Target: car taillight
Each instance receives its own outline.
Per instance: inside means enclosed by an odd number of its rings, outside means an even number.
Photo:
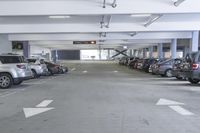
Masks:
[[[199,64],[192,64],[192,68],[193,70],[197,70],[199,68]]]
[[[15,65],[19,68],[22,69],[26,69],[26,66],[24,65]]]

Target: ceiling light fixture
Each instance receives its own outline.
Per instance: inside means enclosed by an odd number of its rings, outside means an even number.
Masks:
[[[152,15],[148,22],[143,26],[147,27],[159,19],[164,15],[160,14],[158,15]]]
[[[49,16],[50,19],[64,19],[71,18],[71,16]]]

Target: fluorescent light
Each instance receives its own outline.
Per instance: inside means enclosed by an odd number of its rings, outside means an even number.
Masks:
[[[128,47],[127,46],[123,46],[123,49],[127,49]]]
[[[71,18],[71,16],[49,16],[50,19],[64,19]]]
[[[153,14],[131,14],[131,17],[149,17]]]

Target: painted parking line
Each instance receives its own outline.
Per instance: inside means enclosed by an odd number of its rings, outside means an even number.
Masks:
[[[187,110],[180,106],[169,106],[170,108],[180,114],[186,116],[190,116],[195,114]]]
[[[4,93],[0,95],[1,99],[2,98],[12,95],[16,94],[18,92],[6,92],[8,93]]]
[[[52,100],[45,100],[43,101],[39,104],[35,106],[39,108],[40,107],[46,107],[54,101]]]
[[[76,68],[72,68],[71,71],[76,71]]]

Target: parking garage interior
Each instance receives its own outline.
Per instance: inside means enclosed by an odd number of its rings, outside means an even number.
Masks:
[[[0,0],[0,133],[148,133],[199,133],[200,129],[200,85],[198,84],[200,80],[200,49],[199,45],[200,37],[200,1],[194,0],[96,0]],[[176,61],[182,62],[176,65]],[[148,68],[144,67],[147,63]],[[187,64],[189,66],[186,71]]]

